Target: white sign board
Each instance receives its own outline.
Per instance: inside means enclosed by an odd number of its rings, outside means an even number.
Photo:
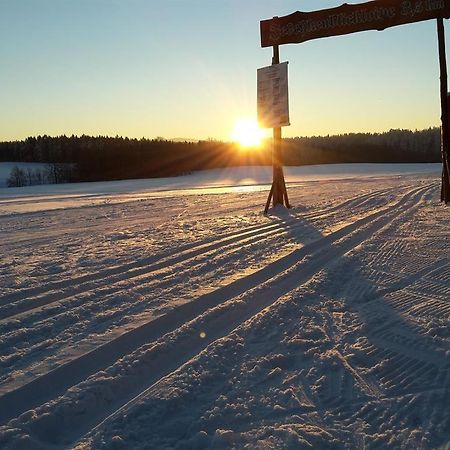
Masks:
[[[288,85],[288,62],[269,66],[257,70],[257,107],[258,121],[260,126],[266,128],[280,127],[290,125],[289,118]]]

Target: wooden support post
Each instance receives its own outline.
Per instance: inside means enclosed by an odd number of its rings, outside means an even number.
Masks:
[[[291,207],[288,196],[285,180],[283,174],[283,189],[285,204],[288,209],[292,208]]]
[[[284,205],[283,181],[284,177],[283,172],[281,158],[281,127],[277,127],[273,129],[273,206]]]
[[[444,199],[443,200],[446,204],[450,202],[450,112],[449,114],[450,108],[450,92],[446,97],[447,103],[447,122],[448,142],[445,154],[443,154],[442,184],[443,188],[442,187],[443,195]]]
[[[441,107],[441,150],[443,167],[442,174],[441,197],[441,201],[445,202],[446,204],[450,202],[450,173],[449,169],[450,149],[450,132],[449,111],[448,90],[447,69],[445,43],[445,36],[444,23],[442,18],[437,18],[437,25],[440,71],[440,85]]]
[[[267,214],[270,204],[273,194],[273,182],[269,193],[269,194],[264,211],[264,214]]]
[[[273,206],[284,205],[289,208],[290,208],[283,170],[282,151],[282,132],[281,127],[273,127],[273,154],[272,158],[273,172],[273,179],[271,188],[264,212],[266,215],[270,204],[272,198],[273,200]],[[274,45],[273,50],[272,65],[280,64],[279,51],[279,45]]]

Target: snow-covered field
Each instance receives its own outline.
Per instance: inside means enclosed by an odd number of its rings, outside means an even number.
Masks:
[[[450,449],[450,264],[449,209],[439,203],[440,166],[414,166],[309,168],[310,173],[287,172],[292,210],[270,210],[268,217],[260,213],[267,197],[267,175],[240,168],[223,177],[209,173],[168,180],[146,180],[0,190],[0,448],[5,449],[332,449]]]
[[[49,184],[15,188],[1,188],[2,182],[6,184],[6,177],[1,177],[9,172],[1,166],[12,168],[16,163],[0,163],[0,215],[18,212],[28,212],[73,207],[78,207],[127,202],[153,198],[214,193],[218,194],[233,192],[251,192],[270,189],[267,185],[271,182],[272,168],[265,166],[229,168],[200,171],[186,176],[163,178],[128,180],[108,182],[63,184],[53,185]],[[439,173],[440,164],[331,164],[284,168],[286,180],[292,187],[307,181],[323,181],[335,179],[344,179],[420,173]],[[19,197],[21,201],[15,201]]]

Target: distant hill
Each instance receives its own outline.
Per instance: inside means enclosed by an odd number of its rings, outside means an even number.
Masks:
[[[183,142],[194,143],[199,142],[199,139],[181,138],[170,138],[169,141],[174,142]]]

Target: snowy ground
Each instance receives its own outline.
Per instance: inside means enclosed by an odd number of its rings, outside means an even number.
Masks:
[[[213,193],[246,192],[254,192],[260,190],[267,190],[272,177],[272,168],[263,166],[230,168],[199,171],[186,176],[163,178],[128,180],[108,182],[43,185],[14,188],[1,188],[2,182],[6,184],[6,168],[12,168],[16,163],[0,163],[0,215],[17,212],[27,212],[74,207],[91,206],[142,200],[154,198]],[[320,181],[336,179],[354,178],[421,173],[439,173],[440,164],[332,164],[285,168],[286,181],[292,186],[308,181]]]
[[[182,190],[150,184],[126,188],[118,183],[105,192],[101,183],[84,192],[15,190],[0,202],[0,449],[203,449],[238,448],[259,449],[344,448],[415,449],[450,448],[450,244],[448,220],[450,210],[439,203],[439,172],[415,165],[415,173],[397,166],[397,175],[348,167],[339,174],[310,173],[311,178],[291,178],[289,193],[294,207],[291,211],[271,210],[267,217],[261,214],[268,188],[258,181],[254,187],[201,189],[201,179],[195,187],[180,178]],[[233,176],[247,178],[241,171]]]

